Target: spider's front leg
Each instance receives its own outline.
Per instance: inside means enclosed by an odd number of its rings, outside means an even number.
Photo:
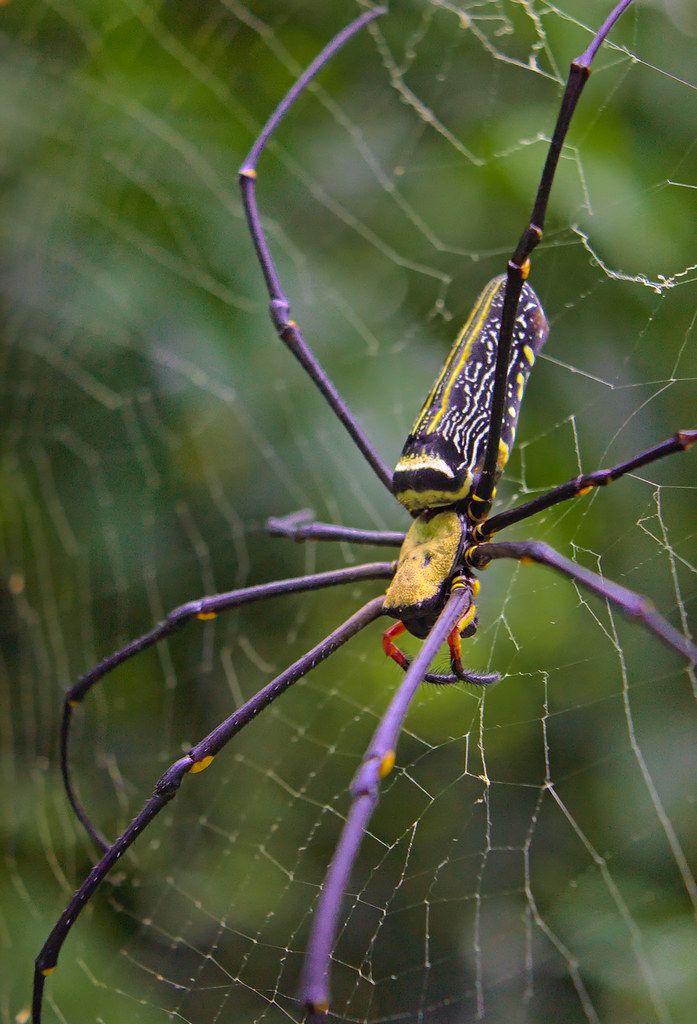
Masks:
[[[165,619],[148,631],[105,658],[83,675],[65,694],[60,739],[60,764],[68,800],[78,818],[99,849],[105,851],[112,845],[93,824],[78,796],[73,780],[70,762],[70,745],[72,726],[75,711],[95,684],[133,656],[153,646],[179,630],[191,620],[208,620],[225,611],[278,596],[304,592],[344,584],[392,577],[394,566],[389,562],[377,562],[299,577],[284,579],[199,598],[181,605],[169,612]]]
[[[471,607],[471,591],[464,586],[453,590],[420,650],[409,667],[403,680],[380,721],[351,785],[352,801],[341,836],[320,892],[309,939],[300,989],[300,998],[312,1016],[326,1014],[330,1004],[329,972],[341,905],[360,846],[379,796],[380,781],[394,768],[396,743],[410,704],[441,645]]]
[[[61,949],[77,918],[103,880],[127,850],[167,804],[175,797],[187,774],[196,774],[209,767],[215,756],[231,739],[283,693],[357,633],[383,614],[383,597],[377,597],[370,601],[310,651],[268,684],[199,742],[192,747],[188,754],[174,762],[160,777],[151,796],[121,835],[112,844],[108,844],[103,855],[74,894],[53,928],[35,961],[32,1019],[33,1024],[41,1024],[44,986],[47,978],[55,970]]]

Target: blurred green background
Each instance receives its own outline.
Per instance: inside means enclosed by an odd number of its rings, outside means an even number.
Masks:
[[[403,529],[408,518],[382,489],[274,333],[237,193],[236,170],[262,123],[303,65],[360,9],[356,3],[13,0],[1,7],[3,305],[1,437],[3,870],[0,874],[0,1022],[26,1021],[34,956],[95,854],[66,807],[56,757],[62,692],[79,674],[182,601],[217,590],[385,556],[345,545],[303,546],[265,536],[265,518],[310,506],[321,520],[373,528]],[[689,1023],[697,998],[697,720],[694,679],[661,643],[542,569],[499,564],[483,575],[479,635],[467,645],[467,665],[505,674],[484,699],[470,687],[422,688],[346,899],[334,967],[334,1012],[341,1021]],[[294,315],[378,448],[391,464],[467,310],[487,280],[502,269],[529,211],[568,60],[586,46],[610,3],[393,1],[388,15],[353,41],[289,115],[260,167],[259,198]],[[313,905],[348,804],[346,787],[400,674],[381,654],[377,625],[334,656],[237,738],[209,772],[189,782],[98,894],[70,935],[48,991],[47,1024],[288,1021],[302,1019],[295,995]],[[575,473],[617,461],[695,421],[695,19],[687,4],[665,2],[630,9],[600,55],[571,134],[531,279],[550,317],[551,335],[530,384],[501,502],[533,494]],[[109,836],[126,826],[166,764],[374,593],[376,584],[268,602],[187,630],[112,675],[79,710],[74,758],[82,797]],[[579,562],[644,592],[677,627],[693,626],[697,586],[695,453],[660,463],[610,489],[510,531],[510,537],[539,536]]]

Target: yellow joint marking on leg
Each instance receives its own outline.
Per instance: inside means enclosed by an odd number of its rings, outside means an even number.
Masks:
[[[451,593],[457,590],[464,589],[468,587],[468,583],[464,577],[460,576],[456,576],[453,580],[451,584]]]
[[[473,597],[476,597],[479,593],[481,589],[481,584],[479,580],[473,580],[471,583],[471,588]]]
[[[530,565],[534,564],[534,559],[528,556],[524,556],[519,559],[520,565]]]
[[[76,699],[69,699],[67,702],[69,707],[74,708],[78,707],[80,703],[80,701]]]
[[[25,579],[22,573],[14,572],[10,574],[8,581],[8,586],[10,591],[13,596],[17,596],[24,592],[25,586]]]
[[[471,497],[471,501],[483,502],[487,500],[475,493]]]
[[[475,567],[479,570],[480,569],[487,568],[489,563],[487,563],[483,566],[479,565],[473,561],[473,557],[476,553],[478,545],[473,545],[466,549],[463,557],[466,563]]]
[[[312,1002],[310,1005],[310,1012],[314,1014],[321,1014],[326,1015],[329,1010],[329,1003],[324,1000],[316,1002]]]
[[[680,431],[678,434],[679,441],[684,451],[689,450],[697,441],[697,436],[692,438],[686,439],[686,432]]]
[[[535,355],[531,347],[527,344],[523,346],[523,353],[530,366],[533,366],[535,361]]]
[[[470,509],[468,509],[468,517],[473,524],[478,524],[484,522],[487,518],[487,512],[488,511],[484,510],[481,515],[477,515]]]
[[[528,257],[523,263],[520,269],[523,281],[527,280],[530,272],[531,266],[530,260]]]
[[[292,319],[291,319],[287,322],[286,327],[296,328],[299,326],[298,325],[296,321]]]
[[[379,775],[380,779],[385,778],[392,770],[394,766],[396,758],[395,751],[390,749],[381,759],[379,767]]]
[[[458,632],[461,632],[472,622],[476,615],[476,605],[471,604],[467,612],[459,621],[457,625]]]
[[[246,177],[251,180],[255,180],[257,177],[257,171],[252,168],[241,168],[239,172],[240,176]]]
[[[214,759],[214,755],[208,755],[198,760],[193,762],[191,768],[188,770],[192,773],[200,773],[208,768]]]
[[[584,496],[593,490],[593,484],[588,484],[577,491],[577,496]]]
[[[56,968],[55,963],[53,966],[47,967],[41,970],[42,976],[46,977],[52,974]]]
[[[203,612],[197,613],[196,617],[198,620],[205,621],[212,620],[217,618],[217,612],[213,611]]]
[[[497,492],[497,488],[495,487],[493,487],[491,493],[491,497],[492,499],[496,497]]]

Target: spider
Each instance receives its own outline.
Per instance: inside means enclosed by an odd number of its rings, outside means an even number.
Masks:
[[[531,254],[542,238],[545,215],[559,157],[581,92],[599,47],[632,0],[620,0],[585,50],[572,64],[530,217],[503,274],[487,284],[458,336],[408,436],[394,473],[385,465],[311,351],[291,314],[262,226],[256,200],[257,163],[269,139],[298,96],[342,46],[386,9],[376,6],[350,23],[320,52],[271,115],[241,167],[239,178],[247,221],[270,298],[270,315],[279,337],[300,362],[378,478],[414,518],[407,534],[346,528],[310,521],[301,514],[268,521],[270,533],[298,540],[347,540],[354,543],[400,547],[399,559],[276,581],[194,600],[171,611],[163,621],[100,662],[66,692],[61,731],[61,766],[69,802],[102,854],[61,915],[36,959],[32,1013],[34,1024],[41,1024],[44,984],[79,913],[120,857],[176,794],[185,776],[204,771],[229,740],[287,689],[364,628],[384,614],[397,621],[383,633],[383,649],[406,673],[378,726],[351,785],[352,802],[314,914],[299,995],[311,1019],[328,1012],[330,966],[341,904],[363,835],[378,800],[380,782],[393,768],[398,735],[412,698],[423,680],[444,684],[462,680],[484,686],[499,677],[469,672],[462,664],[461,641],[476,632],[477,572],[497,558],[544,564],[615,605],[690,662],[697,663],[697,646],[660,616],[645,598],[574,563],[543,543],[492,541],[494,534],[545,509],[608,484],[627,473],[696,443],[697,430],[684,430],[613,467],[580,475],[528,501],[491,516],[496,483],[509,457],[526,382],[548,332],[544,311],[527,281]],[[174,762],[158,779],[153,793],[120,836],[112,843],[95,828],[75,792],[69,765],[69,745],[73,711],[98,681],[123,662],[195,619],[208,619],[228,609],[282,594],[302,592],[359,580],[389,580],[386,591],[366,604]],[[405,630],[425,641],[411,663],[394,642]],[[438,675],[428,670],[444,642],[449,643],[451,673]]]

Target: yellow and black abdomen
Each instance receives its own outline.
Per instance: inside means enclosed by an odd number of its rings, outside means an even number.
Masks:
[[[412,513],[455,504],[467,496],[481,471],[487,441],[498,340],[506,277],[498,276],[487,285],[454,343],[446,361],[407,439],[393,477],[394,496]],[[534,361],[548,334],[548,324],[538,298],[526,283],[521,293],[512,341],[505,408],[497,471],[502,472],[514,439],[523,392]]]

